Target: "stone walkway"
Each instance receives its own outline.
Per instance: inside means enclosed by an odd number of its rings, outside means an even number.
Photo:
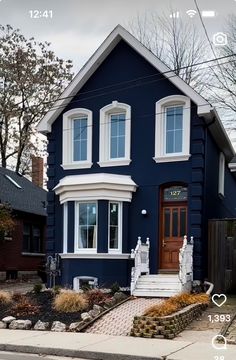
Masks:
[[[84,331],[88,333],[100,334],[113,335],[124,336],[128,336],[130,332],[133,323],[133,319],[135,315],[142,315],[145,310],[149,307],[158,303],[162,300],[158,298],[133,298],[135,299],[129,300],[116,308],[112,310],[99,319]]]

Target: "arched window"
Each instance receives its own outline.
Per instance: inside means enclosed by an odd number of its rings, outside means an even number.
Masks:
[[[156,104],[156,121],[155,144],[155,155],[154,160],[158,162],[179,161],[188,160],[190,156],[190,100],[188,97],[180,95],[172,95],[159,100]]]
[[[101,167],[106,166],[116,166],[129,165],[130,161],[130,146],[131,112],[131,107],[127,104],[114,101],[112,103],[104,107],[100,111],[100,139],[99,164]]]
[[[91,167],[92,163],[92,111],[82,108],[77,108],[70,110],[63,114],[63,161],[62,166],[64,169],[83,168],[87,168]]]

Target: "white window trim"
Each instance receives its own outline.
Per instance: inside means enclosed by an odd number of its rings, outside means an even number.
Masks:
[[[98,205],[97,201],[77,201],[75,202],[74,219],[74,253],[81,254],[97,254],[98,238]],[[86,249],[80,248],[78,247],[79,235],[79,204],[81,204],[82,203],[95,203],[96,205],[96,248],[84,248]]]
[[[218,191],[219,195],[224,196],[225,184],[225,157],[223,153],[221,152],[219,156],[219,169],[218,186]]]
[[[98,163],[100,167],[111,166],[120,166],[129,165],[131,161],[130,159],[131,145],[131,109],[130,105],[124,103],[120,103],[117,101],[113,101],[112,103],[103,107],[100,111],[100,140],[99,157],[99,161]],[[109,120],[111,114],[121,113],[121,112],[126,114],[125,119],[126,119],[125,126],[125,156],[122,158],[110,159],[109,152]]]
[[[108,253],[114,254],[121,253],[122,253],[122,228],[123,210],[123,202],[109,201],[108,206]],[[118,247],[117,249],[113,249],[109,247],[110,243],[110,204],[113,203],[118,204]]]
[[[65,202],[63,205],[63,253],[67,253],[68,251],[68,202]]]
[[[190,156],[190,135],[191,119],[190,102],[190,98],[182,95],[172,95],[164,98],[156,102],[156,113],[155,136],[155,155],[153,158],[157,163],[161,162],[165,162],[184,161],[188,160]],[[180,153],[174,153],[166,154],[165,149],[165,140],[166,136],[165,131],[165,122],[166,124],[165,115],[165,109],[168,107],[174,106],[183,105],[183,151]]]
[[[63,143],[62,150],[63,148],[62,161],[62,165],[61,165],[64,170],[72,169],[89,168],[92,166],[92,111],[84,108],[75,108],[70,110],[63,114]],[[87,130],[87,160],[79,161],[73,161],[73,120],[77,118],[77,117],[86,116],[88,125]]]

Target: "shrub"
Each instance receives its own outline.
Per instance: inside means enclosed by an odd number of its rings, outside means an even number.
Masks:
[[[23,300],[24,298],[25,300],[25,295],[21,293],[17,292],[12,295],[12,300],[15,302],[19,302]]]
[[[113,295],[115,294],[115,293],[120,291],[120,287],[118,283],[119,282],[116,282],[112,284],[110,288],[112,296]]]
[[[12,307],[12,311],[13,315],[18,316],[34,315],[39,313],[40,309],[40,307],[32,302],[25,296],[23,298]]]
[[[155,305],[147,309],[144,314],[146,316],[152,316],[150,317],[159,316],[166,316],[171,314],[181,309],[186,306],[193,304],[200,303],[205,304],[209,304],[210,300],[209,296],[205,293],[201,294],[193,294],[183,293],[178,295],[177,295],[170,298],[166,300],[160,304]]]
[[[93,306],[95,304],[99,305],[103,304],[108,297],[109,296],[100,290],[98,289],[92,289],[94,290],[89,290],[85,293],[86,299],[87,297],[88,304],[89,306]]]
[[[39,284],[35,284],[33,288],[33,292],[36,294],[39,294],[42,290],[43,287],[42,284],[38,283]]]
[[[85,310],[88,306],[88,302],[84,294],[78,293],[73,291],[67,290],[68,291],[61,292],[55,297],[54,302],[54,307],[56,311],[63,312],[67,313],[80,311]]]
[[[6,291],[0,290],[0,304],[8,304],[12,301],[12,297],[11,293],[10,293]]]
[[[59,294],[61,290],[61,286],[60,285],[56,285],[53,287],[53,291],[55,295],[58,295]]]

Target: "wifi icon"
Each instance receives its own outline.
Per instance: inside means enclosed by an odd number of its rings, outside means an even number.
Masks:
[[[189,9],[191,10],[186,11],[186,14],[191,18],[193,18],[197,13],[197,11],[193,10]]]

